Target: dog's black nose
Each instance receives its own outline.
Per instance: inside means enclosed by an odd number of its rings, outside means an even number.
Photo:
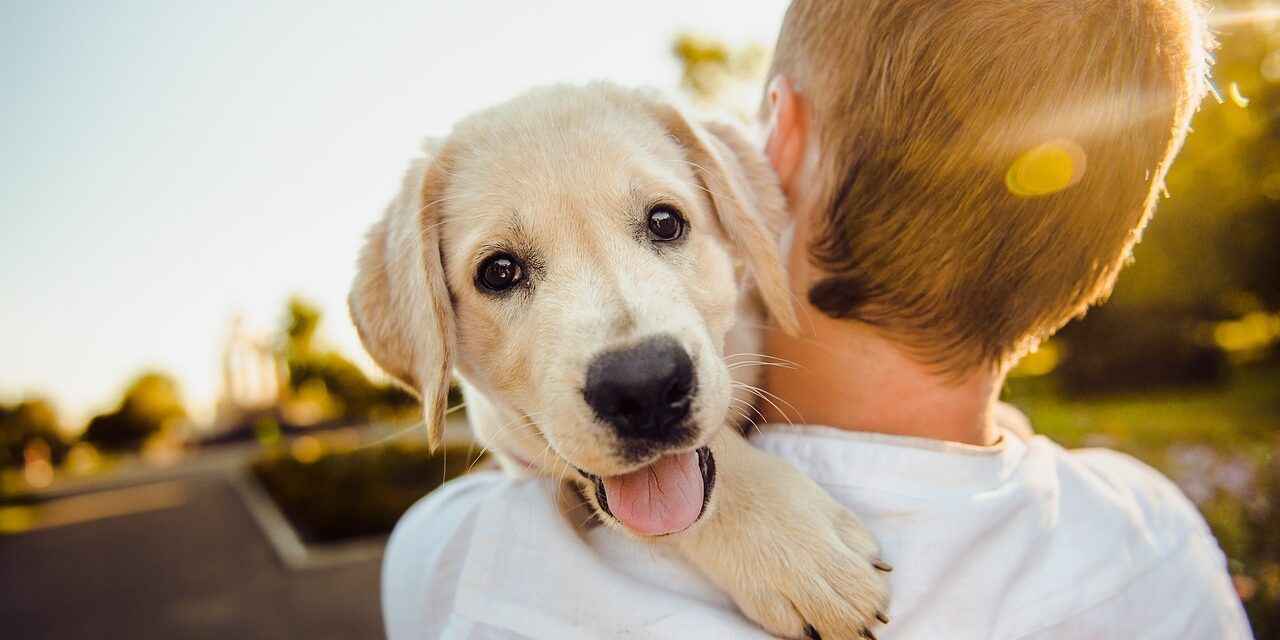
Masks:
[[[664,337],[651,340],[634,347],[607,352],[597,357],[588,368],[584,397],[599,419],[611,426],[624,438],[674,443],[690,433],[683,423],[689,412],[695,379],[692,361],[684,349],[671,338]]]

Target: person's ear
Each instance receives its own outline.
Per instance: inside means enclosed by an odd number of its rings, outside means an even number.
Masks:
[[[765,153],[779,179],[780,185],[789,199],[794,199],[802,171],[807,150],[809,127],[807,106],[802,96],[796,93],[787,78],[782,75],[775,75],[768,85],[769,116],[766,126]]]
[[[415,160],[405,177],[400,195],[388,208],[383,218],[371,228],[359,260],[357,273],[349,298],[350,315],[364,345],[377,364],[422,400],[429,443],[433,450],[442,443],[448,393],[451,381],[454,341],[454,325],[451,299],[444,280],[440,248],[441,192],[446,171],[435,157]]]

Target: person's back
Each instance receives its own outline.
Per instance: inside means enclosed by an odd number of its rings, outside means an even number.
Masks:
[[[788,267],[804,333],[797,338],[769,330],[764,351],[793,365],[765,369],[765,387],[776,401],[760,407],[772,425],[753,439],[760,447],[795,464],[873,528],[891,565],[891,623],[875,632],[882,638],[1236,638],[1250,635],[1222,555],[1200,515],[1170,482],[1135,460],[1106,451],[1067,452],[1023,426],[995,401],[1006,372],[1025,352],[1107,294],[1162,191],[1162,182],[1206,87],[1208,35],[1195,0],[797,0],[787,12],[764,107],[765,151],[786,193],[795,223]],[[660,551],[588,525],[551,481],[509,480],[492,474],[462,480],[425,499],[396,529],[384,565],[384,608],[390,637],[508,638],[747,637],[763,635],[692,571]]]
[[[868,524],[881,540],[883,553],[896,560],[889,624],[875,632],[882,639],[1014,639],[1242,638],[1249,635],[1242,608],[1223,569],[1224,557],[1195,509],[1166,478],[1127,456],[1106,450],[1065,451],[1044,437],[1030,436],[1020,415],[1009,409],[997,418],[1000,443],[986,448],[919,438],[859,433],[814,426],[771,426],[752,438],[762,449],[790,461]],[[389,638],[768,638],[735,609],[731,601],[675,556],[593,524],[554,481],[510,478],[489,472],[453,482],[414,508],[398,526],[384,560],[383,603]]]

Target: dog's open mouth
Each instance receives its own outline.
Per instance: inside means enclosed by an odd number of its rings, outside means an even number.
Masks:
[[[636,533],[647,536],[658,536],[679,532],[694,524],[704,513],[710,500],[716,479],[715,460],[708,447],[704,446],[693,451],[662,456],[649,465],[625,474],[604,478],[583,472],[594,483],[597,500],[602,510]]]

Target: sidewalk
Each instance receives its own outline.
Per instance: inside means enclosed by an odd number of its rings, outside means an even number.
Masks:
[[[164,468],[127,461],[116,474],[94,478],[64,479],[23,498],[35,500],[42,515],[36,526],[27,532],[0,537],[0,625],[5,637],[29,639],[129,638],[167,640],[175,638],[297,638],[342,640],[383,637],[379,600],[380,554],[375,548],[348,554],[340,561],[311,563],[312,568],[288,567],[277,555],[235,484],[245,479],[245,464],[258,448],[256,444],[219,446]],[[448,439],[469,438],[464,421],[450,421]],[[383,436],[374,428],[373,442]]]

